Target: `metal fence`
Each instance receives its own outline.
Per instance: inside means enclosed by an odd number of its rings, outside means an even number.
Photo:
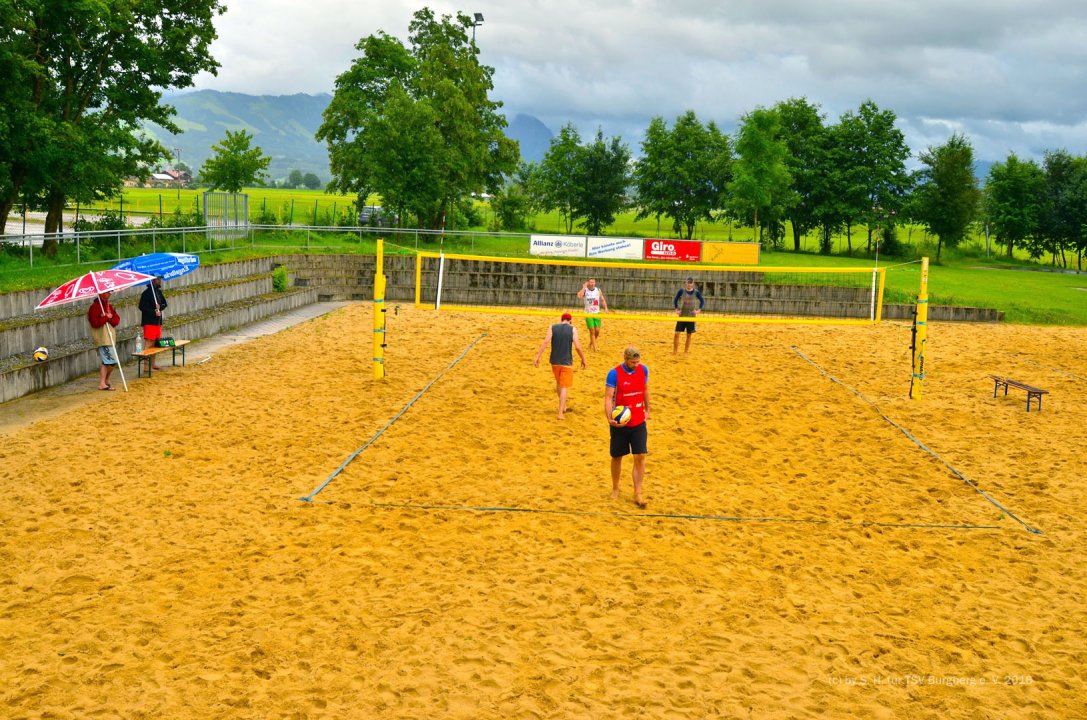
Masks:
[[[377,238],[384,238],[388,252],[426,250],[519,257],[529,255],[530,238],[529,234],[431,230],[405,228],[259,225],[249,224],[235,232],[210,232],[207,226],[174,228],[152,227],[118,230],[72,231],[49,233],[0,235],[0,251],[4,254],[8,271],[45,265],[55,267],[113,262],[150,252],[212,253],[246,248],[279,249],[288,252],[319,252],[370,253]],[[55,256],[47,259],[43,255],[42,246],[51,239],[57,243]]]

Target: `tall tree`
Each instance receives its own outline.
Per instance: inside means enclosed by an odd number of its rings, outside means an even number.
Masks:
[[[66,198],[89,200],[109,194],[120,187],[123,177],[168,155],[159,143],[133,135],[143,122],[150,121],[177,133],[171,105],[160,104],[162,89],[189,87],[199,71],[215,72],[219,65],[210,54],[210,43],[216,38],[212,19],[224,11],[218,0],[177,0],[166,6],[155,0],[31,0],[0,3],[0,70],[4,70],[0,98],[14,129],[0,139],[0,227],[18,199],[29,200],[47,210],[46,232],[58,230]],[[52,244],[47,242],[45,252],[52,252]]]
[[[1070,248],[1076,252],[1077,258],[1077,269],[1083,270],[1083,261],[1087,248],[1087,191],[1087,156],[1074,158],[1072,175],[1068,182],[1062,195],[1064,210],[1070,217],[1078,219],[1078,225],[1070,231]]]
[[[244,130],[234,132],[227,129],[225,138],[218,144],[212,146],[213,156],[204,163],[201,172],[202,177],[212,190],[220,189],[233,193],[238,193],[245,187],[260,184],[266,176],[265,172],[270,164],[271,158],[264,155],[260,147],[251,147],[253,136]]]
[[[1083,231],[1084,216],[1077,200],[1076,186],[1081,162],[1065,150],[1046,151],[1043,163],[1045,183],[1038,242],[1039,250],[1051,252],[1055,265],[1059,259],[1064,267],[1068,266],[1066,252],[1075,247],[1076,241]]]
[[[502,133],[507,121],[498,111],[502,103],[491,100],[493,68],[480,64],[477,49],[466,32],[474,23],[466,14],[436,18],[432,10],[424,8],[415,13],[409,27],[409,47],[383,32],[363,38],[355,47],[363,54],[337,79],[335,92],[316,138],[328,143],[332,178],[326,188],[331,192],[356,193],[361,208],[372,191],[380,194],[386,207],[413,214],[424,227],[439,228],[449,210],[473,193],[498,191],[504,175],[514,171],[518,157],[517,144]]]
[[[574,223],[578,217],[576,213],[577,201],[583,191],[578,184],[582,178],[580,171],[584,151],[579,133],[571,122],[561,128],[559,134],[551,139],[549,147],[539,166],[538,172],[541,208],[546,211],[557,211],[562,219],[567,234],[572,232]]]
[[[827,171],[828,134],[823,115],[817,106],[802,97],[780,102],[774,108],[780,120],[780,137],[785,143],[788,150],[785,161],[792,180],[792,188],[797,201],[783,213],[791,224],[795,251],[801,251],[801,240],[804,235],[819,226],[820,210],[820,189]]]
[[[919,182],[915,190],[917,219],[932,233],[938,237],[937,261],[943,246],[956,247],[965,237],[968,229],[977,216],[980,193],[974,173],[973,146],[963,134],[955,133],[942,145],[928,148],[919,155],[923,167],[919,174]]]
[[[638,219],[654,216],[659,220],[662,216],[671,218],[674,233],[690,240],[698,220],[713,221],[713,212],[723,207],[732,159],[728,136],[720,132],[713,122],[703,125],[692,110],[677,118],[671,131],[660,116],[651,120],[642,144],[642,157],[634,168],[633,178],[639,212]]]
[[[1008,259],[1012,258],[1015,247],[1028,249],[1028,239],[1039,232],[1045,181],[1043,170],[1032,160],[1022,161],[1013,153],[1002,163],[996,163],[991,167],[986,182],[985,206],[988,219],[998,240],[1006,245]]]
[[[750,218],[762,242],[762,228],[774,214],[779,216],[796,201],[791,188],[791,178],[786,162],[788,149],[784,141],[780,139],[780,119],[775,111],[763,108],[758,108],[742,118],[735,145],[736,158],[733,164],[733,177],[729,185],[730,207],[736,216],[745,219]],[[760,222],[760,212],[764,216]]]
[[[841,169],[841,212],[846,225],[850,253],[853,249],[849,230],[853,224],[864,223],[868,225],[868,245],[871,252],[871,229],[882,215],[899,212],[910,190],[911,178],[904,164],[910,155],[903,133],[895,127],[896,115],[892,110],[881,110],[873,101],[867,100],[856,111],[843,114],[838,124],[836,136],[837,143],[835,161]]]
[[[602,130],[598,130],[595,140],[584,149],[577,172],[578,178],[577,186],[581,191],[576,200],[574,210],[576,216],[583,219],[583,225],[590,235],[601,235],[604,228],[614,223],[615,215],[627,205],[626,193],[630,177],[629,169],[630,151],[617,135],[605,143]]]

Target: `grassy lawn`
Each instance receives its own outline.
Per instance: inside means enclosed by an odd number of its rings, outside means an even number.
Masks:
[[[962,247],[943,251],[940,264],[932,263],[929,288],[931,303],[1002,309],[1008,322],[1030,324],[1087,325],[1087,282],[1087,276],[1046,271],[1050,266],[1027,263],[1026,258],[984,257],[983,239],[975,237]],[[49,289],[87,270],[109,268],[117,262],[118,244],[104,241],[101,248],[83,246],[77,266],[73,243],[64,243],[56,260],[35,255],[34,269],[29,269],[25,249],[6,247],[0,254],[0,292],[30,289]],[[225,245],[201,256],[204,263],[218,263],[252,256],[296,252],[330,252],[373,253],[373,235],[360,237],[349,232],[310,232],[284,229],[279,232],[261,233],[251,248],[242,240],[234,250]],[[285,220],[293,203],[295,224],[311,225],[315,206],[319,221],[341,211],[353,201],[348,197],[307,190],[256,189],[249,191],[250,214],[254,216],[265,207]],[[921,254],[934,258],[936,249],[919,229],[901,229],[898,239],[909,248],[907,258],[880,258],[879,265],[888,268],[886,302],[913,302],[918,291]],[[804,238],[804,252],[763,251],[760,264],[771,266],[830,267],[873,267],[872,257],[855,257],[867,249],[866,229],[862,226],[852,230],[853,257],[845,254],[845,238],[836,238],[834,255],[815,254],[816,239]],[[524,235],[504,236],[491,234],[478,227],[463,235],[446,235],[446,252],[510,256],[525,255],[527,243]],[[158,189],[125,189],[123,211],[147,214],[172,213],[176,207],[196,208],[201,190],[174,191]],[[656,219],[635,220],[634,212],[622,214],[606,234],[616,236],[673,237],[663,222],[659,234]],[[752,229],[704,222],[696,228],[695,239],[752,241]],[[413,252],[415,248],[437,249],[432,237],[384,230],[387,252]],[[125,257],[155,250],[182,250],[162,240],[152,249],[149,242],[123,240],[120,252]],[[535,217],[535,233],[562,234],[564,227],[556,212]],[[115,202],[111,208],[118,211],[123,203]],[[209,249],[185,247],[188,251]],[[785,241],[791,247],[791,235]]]

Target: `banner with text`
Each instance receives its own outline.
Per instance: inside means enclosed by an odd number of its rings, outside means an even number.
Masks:
[[[643,259],[643,240],[638,238],[595,237],[590,236],[587,240],[587,256],[591,258],[595,257],[637,260]]]
[[[586,238],[582,236],[548,235],[534,235],[530,236],[530,254],[544,256],[585,257],[586,247]]]
[[[644,244],[644,260],[654,260],[694,262],[701,262],[701,249],[702,243],[698,241],[677,240],[645,239]]]

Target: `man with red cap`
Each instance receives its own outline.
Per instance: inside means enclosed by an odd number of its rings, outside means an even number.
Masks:
[[[534,360],[534,366],[539,367],[541,357],[546,347],[551,344],[550,362],[556,383],[556,391],[558,398],[558,420],[564,420],[569,389],[572,385],[573,375],[573,355],[572,350],[576,349],[581,362],[581,370],[586,368],[585,355],[579,340],[577,330],[572,323],[572,314],[563,312],[560,323],[550,326]]]

